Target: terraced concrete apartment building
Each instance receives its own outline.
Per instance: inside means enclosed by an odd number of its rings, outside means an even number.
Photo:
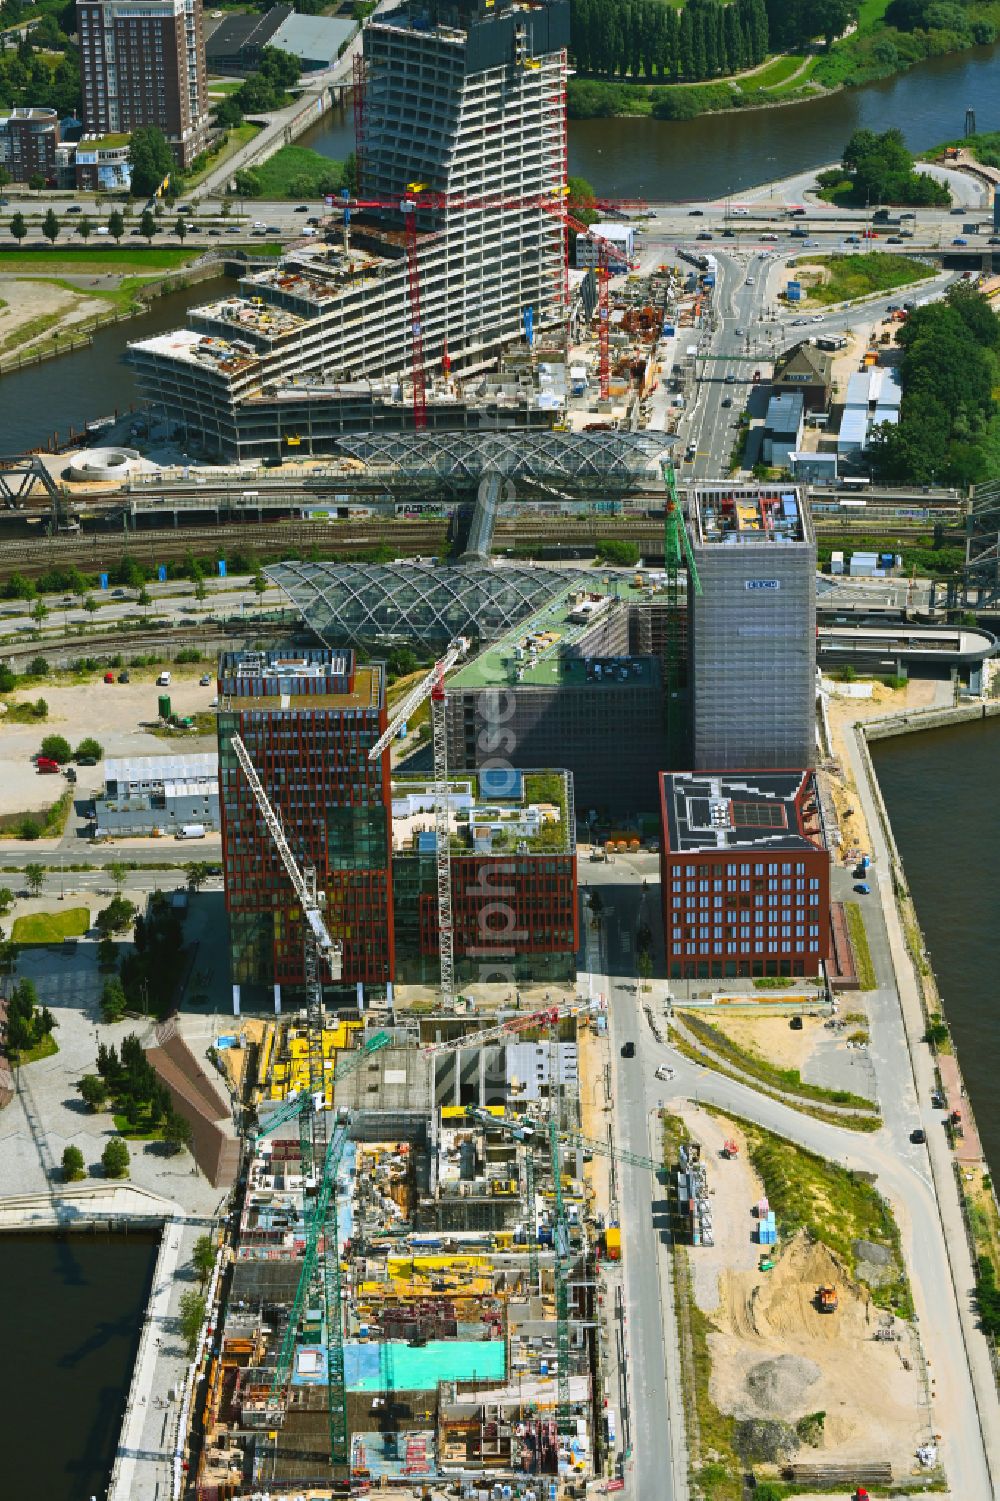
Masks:
[[[243,277],[237,294],[191,311],[188,327],[131,345],[144,395],[210,450],[241,458],[328,449],[345,430],[405,426],[410,419],[413,325],[419,322],[428,388],[447,363],[455,373],[483,367],[510,343],[561,325],[567,310],[564,233],[559,214],[566,177],[565,87],[569,16],[568,0],[449,0],[433,5],[401,4],[365,27],[366,77],[360,162],[360,200],[385,206],[333,218],[324,240],[302,245],[275,267]],[[428,391],[428,425],[460,427],[491,419],[448,390]],[[406,212],[416,215],[418,291],[414,297],[406,254]],[[403,210],[406,195],[418,206]]]

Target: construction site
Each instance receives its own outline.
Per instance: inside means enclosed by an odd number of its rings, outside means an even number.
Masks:
[[[349,1022],[321,1029],[322,1110],[310,1090],[310,1033],[307,1013],[264,1025],[245,1054],[244,1077],[251,1146],[226,1298],[208,1378],[197,1494],[206,1497],[340,1491],[480,1480],[514,1486],[511,1495],[549,1495],[548,1477],[564,1496],[584,1496],[587,1479],[604,1471],[607,1449],[596,1311],[599,1261],[618,1254],[618,1233],[596,1201],[592,1160],[617,1156],[607,1140],[581,1135],[577,1037],[605,1033],[603,1011],[575,1002],[537,1014],[513,1015],[484,1031],[434,1017],[404,1028]]]

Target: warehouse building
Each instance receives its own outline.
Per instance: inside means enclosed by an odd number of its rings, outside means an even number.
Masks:
[[[815,774],[810,771],[765,771],[669,772],[661,774],[661,876],[667,972],[671,979],[815,976],[829,953],[830,933],[829,859],[823,834]]]
[[[796,487],[715,483],[693,486],[689,500],[693,553],[703,592],[690,591],[688,624],[689,652],[693,690],[693,764],[695,769],[776,768],[813,765],[815,757],[815,592],[816,547],[806,504]]]
[[[155,835],[177,834],[184,826],[201,825],[207,830],[217,830],[220,825],[218,776],[218,756],[214,753],[190,755],[139,757],[106,760],[104,792],[94,798],[96,836]]]

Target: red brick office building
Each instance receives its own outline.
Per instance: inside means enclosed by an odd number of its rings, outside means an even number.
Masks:
[[[673,979],[713,979],[815,975],[830,951],[830,862],[822,830],[815,774],[807,770],[676,773],[661,773],[661,877],[667,973]]]
[[[343,986],[384,985],[393,978],[395,962],[390,869],[390,792],[388,750],[373,764],[367,754],[387,724],[383,664],[358,665],[352,650],[224,653],[219,668],[220,711],[218,717],[220,800],[226,903],[230,921],[232,978],[237,985],[303,985],[303,930],[298,902],[232,746],[233,734],[240,734],[295,855],[313,862],[320,888],[326,895],[326,920],[331,933],[343,941]]]

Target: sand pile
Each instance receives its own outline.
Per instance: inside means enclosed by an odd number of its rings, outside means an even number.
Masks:
[[[746,1376],[746,1386],[753,1407],[763,1415],[788,1414],[800,1411],[808,1388],[816,1383],[822,1374],[819,1366],[807,1358],[789,1354],[762,1361],[751,1367]]]

